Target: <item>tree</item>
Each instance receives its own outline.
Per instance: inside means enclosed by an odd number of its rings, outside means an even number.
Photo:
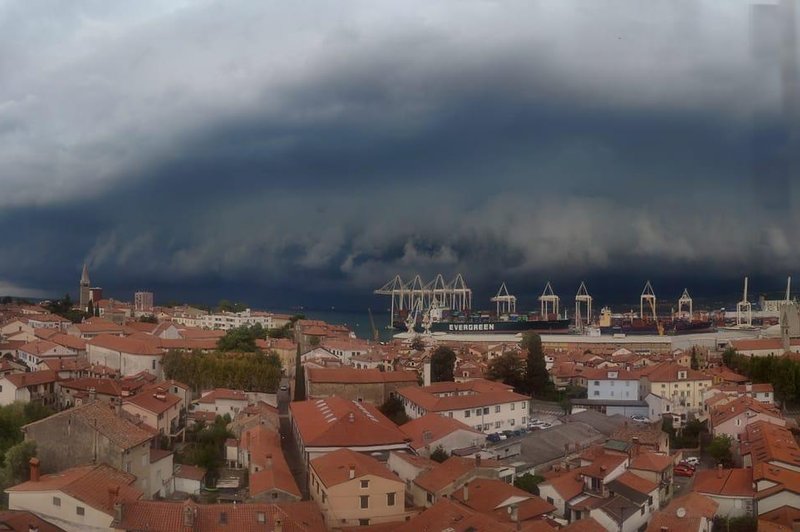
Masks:
[[[736,350],[732,347],[728,347],[723,353],[722,356],[723,363],[727,366],[733,368],[733,362],[734,358],[737,354]]]
[[[409,420],[402,401],[397,396],[389,396],[386,400],[379,408],[378,410],[397,425],[402,425],[408,422]]]
[[[158,320],[155,315],[141,315],[138,320],[139,322],[157,324]]]
[[[731,438],[727,434],[723,434],[714,438],[707,448],[708,453],[716,460],[718,464],[721,464],[725,467],[729,467],[733,464],[733,460],[731,450]]]
[[[425,347],[425,345],[424,341],[421,336],[417,335],[412,340],[410,344],[411,349],[415,351],[424,351]]]
[[[91,299],[88,301],[87,310],[86,309],[87,313],[90,317],[95,315],[95,310],[93,301]]]
[[[691,354],[691,360],[690,365],[691,369],[695,370],[699,370],[700,369],[699,360],[697,352],[696,347],[692,347]]]
[[[225,352],[253,352],[257,351],[256,340],[259,334],[262,334],[263,329],[258,323],[257,328],[245,325],[229,330],[218,342],[218,350]]]
[[[438,445],[430,455],[430,459],[438,463],[441,463],[447,460],[449,456],[442,446]]]
[[[544,397],[549,393],[552,385],[549,380],[549,376],[546,369],[546,364],[540,336],[532,331],[524,335],[521,343],[522,347],[527,353],[527,358],[524,382],[523,386],[525,391],[536,397]]]
[[[4,464],[0,473],[0,480],[4,488],[18,484],[29,480],[29,476],[30,468],[29,463],[31,458],[36,456],[36,443],[33,441],[22,441],[9,448],[5,453],[4,458]]]
[[[538,484],[544,481],[544,477],[537,475],[533,475],[529,473],[526,473],[520,476],[517,476],[514,482],[514,486],[535,495],[539,495],[539,491]]]
[[[522,361],[516,353],[512,352],[505,352],[495,358],[488,364],[487,378],[491,380],[500,381],[520,391],[523,387],[523,383],[524,369]]]
[[[450,382],[454,381],[454,371],[456,356],[454,351],[450,348],[446,346],[438,346],[431,356],[431,382]]]

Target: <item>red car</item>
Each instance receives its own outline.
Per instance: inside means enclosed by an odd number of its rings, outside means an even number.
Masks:
[[[692,477],[695,471],[689,467],[681,465],[676,465],[673,469],[673,473],[675,476]]]

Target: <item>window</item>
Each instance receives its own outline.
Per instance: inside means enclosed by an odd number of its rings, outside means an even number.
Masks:
[[[360,496],[360,507],[361,509],[365,509],[369,508],[369,496],[367,495],[364,495]]]
[[[433,496],[431,493],[427,493],[426,496],[427,502],[429,503],[433,503]]]
[[[515,425],[515,419],[512,418],[510,421],[510,425],[513,426]]]
[[[52,500],[52,504],[57,507],[60,507],[61,505],[61,499],[58,497],[53,497]]]
[[[515,410],[516,404],[517,403],[511,403],[510,407],[511,410]]]
[[[395,492],[390,492],[388,493],[387,494],[387,506],[395,506],[395,498],[396,496]]]
[[[156,369],[156,361],[154,360],[152,360],[152,369]]]
[[[495,424],[495,428],[499,428],[501,427],[501,423],[500,421],[496,421]]]
[[[370,519],[359,519],[359,526],[368,526],[370,523]]]
[[[262,524],[265,523],[266,523],[266,516],[264,512],[258,512],[257,515],[257,522]]]
[[[495,407],[495,413],[500,413],[501,409],[501,407],[502,406],[498,405],[496,406]]]
[[[599,396],[599,391],[595,390],[593,394],[595,396]]]
[[[369,480],[361,480],[360,483],[360,487],[363,489],[367,489],[369,486]]]
[[[550,505],[554,505],[554,499],[550,497],[547,497],[547,501]]]
[[[84,516],[85,515],[85,511],[84,507],[80,506],[77,506],[76,509],[76,514],[80,516]]]
[[[471,410],[465,410],[464,412],[464,416],[465,418],[469,418],[471,415]]]
[[[323,504],[327,502],[326,501],[327,497],[325,492],[323,490],[322,495],[322,502]],[[277,496],[277,493],[273,493],[274,496]]]
[[[452,418],[453,416],[453,412],[448,412],[448,417]]]
[[[487,407],[486,406],[483,410],[483,414],[486,415],[490,414],[489,413],[489,408]]]

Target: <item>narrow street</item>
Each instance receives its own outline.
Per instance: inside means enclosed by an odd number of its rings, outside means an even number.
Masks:
[[[286,387],[286,390],[278,390],[277,395],[282,449],[286,460],[304,499],[308,499],[307,478],[302,458],[299,453],[291,427],[288,410],[291,397],[291,388],[293,384],[289,378],[283,377],[280,384],[281,388]]]

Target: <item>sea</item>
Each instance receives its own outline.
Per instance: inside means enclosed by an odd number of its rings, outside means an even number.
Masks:
[[[353,331],[358,338],[371,340],[373,335],[368,311],[343,310],[333,307],[326,309],[294,308],[290,309],[277,309],[272,312],[293,315],[302,314],[308,319],[322,320],[330,324],[345,325]],[[383,311],[373,311],[372,315],[379,337],[379,341],[389,341],[396,332],[390,326],[390,313]]]

